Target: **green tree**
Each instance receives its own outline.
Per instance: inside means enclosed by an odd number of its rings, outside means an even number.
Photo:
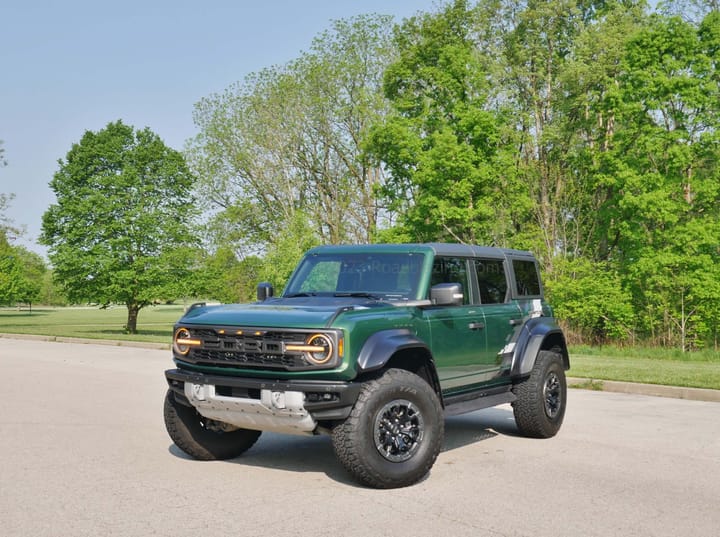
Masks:
[[[51,306],[68,306],[68,301],[63,290],[54,277],[52,269],[47,269],[43,275],[41,294],[38,300],[39,303]]]
[[[168,299],[189,272],[189,263],[184,251],[195,243],[191,223],[196,212],[192,193],[193,179],[181,154],[165,145],[159,137],[148,129],[137,130],[118,121],[97,132],[86,131],[79,143],[73,145],[50,183],[58,201],[43,216],[41,241],[48,246],[55,276],[72,302],[90,301],[102,304],[123,303],[128,311],[126,330],[136,333],[139,310],[157,300]]]
[[[26,279],[22,256],[24,249],[12,245],[10,241],[21,233],[20,229],[15,228],[11,220],[6,216],[6,212],[14,196],[0,193],[0,304],[13,304],[24,299],[29,291],[29,283]],[[3,159],[3,149],[0,142],[0,167],[6,164]]]
[[[523,210],[510,155],[502,150],[506,143],[507,125],[503,112],[493,105],[491,77],[494,59],[492,38],[487,31],[486,11],[470,8],[467,1],[457,0],[437,13],[419,15],[405,21],[394,36],[399,58],[386,69],[384,81],[385,94],[392,104],[393,112],[373,129],[366,146],[368,153],[386,165],[390,175],[383,192],[392,209],[398,212],[397,227],[385,236],[395,240],[441,240],[505,244],[514,212]],[[511,211],[505,202],[510,196],[515,204]]]
[[[720,39],[720,13],[712,12],[698,25],[673,17],[654,16],[628,46],[621,83],[622,96],[621,125],[613,139],[615,158],[614,189],[618,193],[607,207],[609,235],[615,237],[613,255],[627,276],[641,321],[652,338],[667,345],[677,345],[684,349],[697,346],[717,332],[717,307],[720,297],[718,286],[711,283],[720,272],[717,246],[720,227],[720,96],[718,54]]]
[[[16,235],[21,233],[21,231],[13,226],[12,221],[7,217],[6,212],[15,196],[12,193],[8,194],[0,192],[0,233]],[[0,167],[6,166],[7,162],[4,158],[4,149],[2,146],[2,140],[0,140]]]
[[[11,233],[17,233],[18,231],[13,227],[10,219],[6,216],[6,212],[14,196],[11,194],[6,194],[0,193],[0,232],[4,235]]]
[[[645,2],[487,0],[470,7],[467,1],[457,0],[434,14],[424,14],[405,22],[395,35],[399,58],[386,70],[385,91],[395,111],[374,129],[367,149],[391,171],[384,192],[393,203],[399,225],[385,236],[401,240],[443,240],[478,241],[533,249],[540,256],[558,309],[594,340],[625,337],[636,328],[665,343],[688,348],[717,333],[715,287],[710,281],[717,272],[718,157],[720,14],[710,10],[699,23],[645,12]],[[640,326],[631,326],[630,306]]]
[[[0,304],[13,304],[19,300],[22,294],[25,283],[22,264],[16,250],[8,241],[4,231],[0,229]]]
[[[608,213],[617,201],[620,191],[616,189],[615,158],[622,159],[624,155],[614,153],[614,135],[619,128],[620,84],[627,44],[642,27],[646,17],[641,2],[592,2],[572,4],[551,1],[530,3],[527,10],[514,10],[516,23],[505,41],[509,75],[501,85],[512,87],[508,90],[520,130],[518,139],[519,173],[530,189],[532,199],[533,229],[538,231],[537,239],[529,244],[544,261],[545,279],[558,313],[567,323],[570,331],[577,331],[589,342],[621,341],[635,334],[635,318],[631,294],[611,253],[615,239],[608,225]]]
[[[598,206],[606,199],[606,188],[599,181],[598,167],[616,124],[614,107],[617,99],[617,82],[626,44],[639,24],[643,13],[642,2],[624,2],[549,0],[528,2],[506,0],[499,15],[504,21],[502,43],[504,73],[498,83],[508,102],[517,132],[518,173],[523,183],[527,185],[531,199],[532,228],[536,234],[530,246],[538,253],[549,276],[553,277],[555,261],[580,256],[595,257]]]
[[[191,296],[228,303],[245,302],[255,300],[257,284],[262,278],[259,274],[262,264],[261,259],[255,256],[249,256],[240,261],[233,250],[229,247],[221,247],[212,253],[202,252],[202,259],[194,272],[193,292]]]
[[[635,321],[631,294],[625,289],[620,274],[608,263],[595,263],[583,257],[571,260],[563,259],[558,260],[555,277],[545,282],[546,289],[550,302],[555,305],[555,314],[568,325],[570,335],[574,331],[580,331],[579,340],[600,344],[631,339]]]
[[[44,285],[44,279],[47,268],[45,262],[41,256],[21,246],[15,246],[15,253],[21,266],[21,270],[23,279],[17,299],[18,302],[24,303],[29,305],[32,310],[32,303],[37,303],[42,297]]]
[[[558,129],[564,144],[552,158],[563,163],[563,188],[557,189],[566,194],[561,196],[562,204],[557,210],[561,217],[558,237],[561,244],[563,255],[571,258],[584,257],[593,262],[604,263],[610,258],[615,238],[608,226],[609,217],[607,210],[613,207],[619,192],[616,186],[616,163],[624,157],[615,151],[614,133],[623,127],[619,117],[621,102],[621,77],[624,72],[623,61],[628,44],[644,25],[646,18],[642,4],[609,2],[595,12],[594,17],[586,21],[578,31],[559,77],[562,84],[560,90],[563,98],[558,101],[563,117]]]
[[[12,226],[11,220],[6,216],[6,212],[10,204],[14,197],[14,194],[8,194],[0,192],[0,234],[6,235],[10,233],[19,235],[20,231]],[[4,141],[0,140],[0,167],[6,166],[7,162],[4,157],[5,150],[2,146]],[[7,235],[3,238],[7,239]]]
[[[282,290],[301,257],[309,249],[320,244],[318,237],[314,235],[308,225],[307,220],[302,213],[298,213],[287,225],[287,226],[279,236],[277,242],[273,243],[266,253],[263,265],[259,272],[260,279],[272,283],[278,292]]]
[[[492,0],[455,0],[432,13],[419,14],[397,26],[391,46],[386,39],[371,72],[359,69],[352,58],[364,58],[358,43],[373,42],[356,24],[322,36],[311,51],[288,65],[259,73],[223,96],[202,101],[196,110],[202,134],[194,148],[194,163],[204,177],[205,193],[219,211],[212,223],[214,235],[233,246],[239,260],[249,253],[263,253],[266,262],[256,275],[282,285],[295,246],[320,242],[377,239],[395,241],[441,240],[475,242],[532,249],[541,260],[547,285],[559,313],[578,331],[593,341],[640,336],[656,343],[690,349],[718,342],[720,335],[720,268],[717,245],[720,234],[720,14],[715,1],[669,0],[651,15],[646,1]],[[383,102],[377,90],[383,65]]]
[[[299,219],[305,219],[303,226],[313,239],[322,242],[366,242],[373,239],[382,213],[375,196],[375,187],[383,181],[382,168],[367,165],[362,156],[361,144],[370,123],[387,108],[380,89],[383,69],[389,60],[391,19],[380,16],[363,16],[334,23],[332,29],[315,39],[309,51],[284,66],[265,69],[228,88],[223,94],[208,97],[196,104],[194,118],[201,133],[189,144],[188,152],[191,164],[200,179],[200,191],[215,215],[209,227],[217,247],[231,245],[239,259],[252,255],[263,255],[284,240],[278,229],[297,229]]]

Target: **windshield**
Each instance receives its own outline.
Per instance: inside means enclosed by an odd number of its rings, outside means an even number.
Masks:
[[[412,300],[416,298],[424,255],[415,253],[365,253],[313,254],[304,259],[283,293],[285,297],[302,296],[353,296],[391,300]]]

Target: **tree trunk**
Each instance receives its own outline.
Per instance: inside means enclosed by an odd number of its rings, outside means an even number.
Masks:
[[[140,307],[138,304],[134,303],[127,304],[128,315],[127,319],[126,330],[128,333],[135,334],[137,333],[137,320]]]

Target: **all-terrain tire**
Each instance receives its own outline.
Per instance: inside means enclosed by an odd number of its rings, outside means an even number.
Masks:
[[[191,406],[184,405],[177,401],[173,391],[169,389],[165,397],[164,410],[164,418],[167,431],[174,443],[183,451],[192,457],[199,460],[223,460],[237,457],[254,445],[260,436],[262,432],[248,429],[236,429],[225,432],[220,431],[219,428],[212,429],[207,427],[209,421],[204,418]]]
[[[336,455],[349,473],[361,484],[375,488],[395,488],[411,485],[423,478],[431,469],[439,453],[444,437],[444,422],[442,406],[437,395],[427,382],[413,373],[399,369],[388,369],[379,377],[365,383],[349,417],[333,429],[332,440]]]
[[[561,427],[564,417],[567,401],[567,385],[562,357],[558,353],[551,351],[540,351],[530,375],[530,376],[515,385],[513,391],[517,398],[512,404],[515,419],[519,432],[524,436],[536,438],[548,438],[554,436]]]

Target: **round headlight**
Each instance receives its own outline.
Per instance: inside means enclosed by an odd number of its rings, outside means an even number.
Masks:
[[[333,355],[333,342],[331,338],[324,334],[314,334],[309,336],[306,342],[309,347],[313,347],[313,349],[306,352],[306,357],[309,362],[316,365],[322,365],[330,361]]]
[[[174,350],[179,354],[183,355],[187,355],[189,352],[191,347],[192,346],[182,340],[191,340],[191,335],[189,331],[185,328],[180,328],[176,330],[173,343]]]

